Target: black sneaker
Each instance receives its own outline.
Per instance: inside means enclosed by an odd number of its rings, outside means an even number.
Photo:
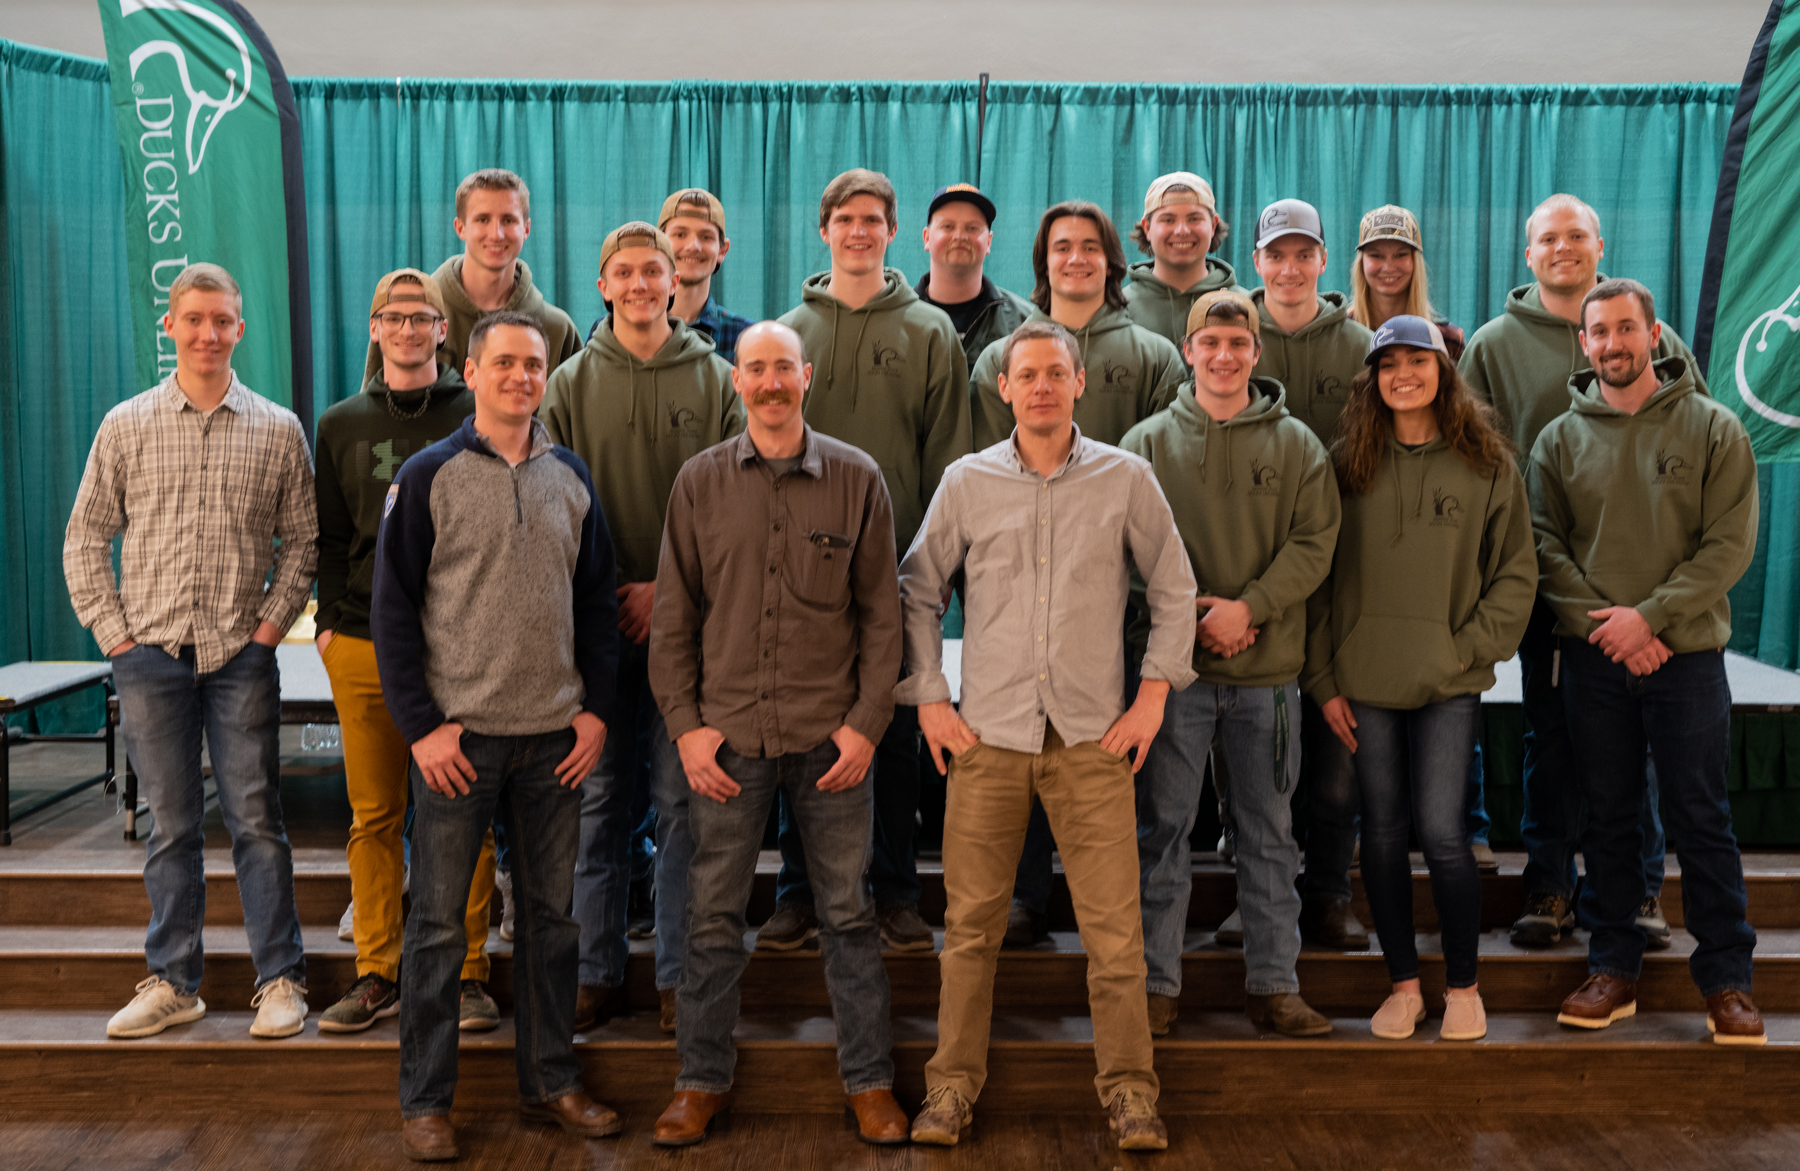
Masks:
[[[1661,911],[1659,897],[1650,897],[1636,911],[1636,925],[1646,932],[1646,949],[1658,951],[1668,949],[1671,945],[1671,930]]]
[[[399,990],[395,983],[375,973],[370,973],[357,980],[339,1001],[326,1010],[319,1019],[318,1031],[329,1033],[352,1033],[366,1030],[379,1020],[397,1015],[400,1009]]]
[[[818,923],[813,907],[794,904],[782,904],[777,906],[775,913],[758,929],[755,945],[756,950],[790,951],[799,949],[818,935]]]
[[[655,892],[653,872],[629,885],[626,935],[628,939],[648,939],[655,935]]]
[[[1575,917],[1569,898],[1556,894],[1538,894],[1529,896],[1523,913],[1511,928],[1511,941],[1514,946],[1529,948],[1544,948],[1558,944],[1565,932],[1571,932],[1575,926]]]
[[[489,995],[482,982],[474,980],[462,980],[461,985],[458,1028],[462,1031],[485,1032],[497,1028],[499,1023],[499,1011],[497,1005]]]

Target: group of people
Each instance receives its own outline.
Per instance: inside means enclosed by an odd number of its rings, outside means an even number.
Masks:
[[[1328,250],[1316,208],[1284,198],[1257,217],[1254,292],[1214,253],[1228,232],[1205,179],[1178,171],[1153,182],[1130,237],[1151,259],[1129,267],[1117,228],[1095,203],[1062,201],[1038,221],[1029,299],[985,277],[996,207],[973,185],[940,188],[923,227],[931,269],[914,287],[883,261],[900,223],[889,180],[855,168],[825,187],[818,228],[832,260],[780,320],[752,323],[720,307],[711,284],[730,246],[721,201],[692,187],[604,238],[597,285],[609,311],[587,336],[536,291],[520,252],[531,230],[529,191],[510,171],[476,171],[456,191],[459,257],[382,277],[371,302],[365,385],[321,416],[312,458],[298,420],[238,382],[229,360],[245,328],[236,283],[217,265],[191,265],[168,291],[176,373],[107,413],[66,531],[65,568],[74,609],[113,663],[124,737],[150,807],[148,975],[107,1033],[138,1038],[202,1016],[202,731],[233,852],[257,981],[253,1036],[293,1036],[310,1011],[278,785],[279,689],[274,651],[317,585],[316,637],[343,729],[357,978],[318,1028],[353,1033],[399,1015],[404,1151],[418,1160],[453,1159],[457,1034],[498,1024],[485,952],[494,890],[506,901],[522,1114],[592,1137],[623,1124],[583,1089],[573,1038],[621,1012],[632,920],[652,922],[661,1027],[675,1033],[682,1068],[655,1142],[697,1143],[729,1101],[750,889],[766,824],[778,808],[783,871],[759,949],[820,944],[847,1100],[869,1142],[957,1143],[984,1085],[997,951],[1039,941],[1058,852],[1088,959],[1098,1092],[1121,1149],[1165,1147],[1151,1039],[1177,1028],[1195,820],[1210,770],[1235,864],[1239,905],[1218,936],[1245,949],[1247,1015],[1274,1033],[1317,1037],[1334,1026],[1300,996],[1300,947],[1367,948],[1349,901],[1355,850],[1393,990],[1370,1020],[1377,1037],[1407,1038],[1427,1016],[1413,931],[1409,839],[1423,847],[1444,941],[1443,1040],[1486,1034],[1477,978],[1485,830],[1477,723],[1497,663],[1519,653],[1525,685],[1527,896],[1514,941],[1547,946],[1572,927],[1578,845],[1590,973],[1558,1020],[1597,1029],[1632,1014],[1644,949],[1662,943],[1659,796],[1680,850],[1691,965],[1717,1042],[1760,1045],[1742,870],[1727,805],[1729,588],[1751,561],[1758,500],[1750,445],[1640,283],[1602,276],[1599,216],[1574,196],[1552,195],[1527,220],[1529,283],[1469,339],[1432,309],[1417,218],[1391,205],[1362,217],[1350,296],[1318,289]],[[895,1100],[884,949],[928,951],[914,839],[924,761],[947,777],[939,1038],[922,1107],[910,1120]],[[944,673],[942,619],[953,604],[964,619],[959,696]]]

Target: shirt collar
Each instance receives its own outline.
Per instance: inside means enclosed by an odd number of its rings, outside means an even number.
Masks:
[[[796,470],[802,471],[816,479],[822,476],[823,469],[822,458],[814,439],[813,429],[808,425],[803,424],[803,444]],[[747,429],[735,438],[734,457],[741,468],[761,458]]]
[[[531,445],[526,457],[528,461],[550,452],[554,446],[546,425],[538,418],[534,416],[530,422]],[[485,453],[496,458],[501,458],[488,437],[476,429],[475,417],[472,413],[464,422],[470,441],[477,445]]]
[[[1069,454],[1062,465],[1048,477],[1043,477],[1046,481],[1060,478],[1081,459],[1084,453],[1084,439],[1078,424],[1072,424],[1073,432],[1073,440]],[[1037,472],[1022,462],[1017,446],[1017,426],[1006,444],[1006,454],[1012,466],[1023,474],[1037,476]]]
[[[194,409],[191,402],[177,383],[176,373],[172,372],[164,381],[161,387],[164,408],[176,412],[186,409]],[[230,380],[227,392],[219,405],[228,408],[235,414],[243,414],[247,406],[248,388],[243,385],[233,369],[230,374]]]

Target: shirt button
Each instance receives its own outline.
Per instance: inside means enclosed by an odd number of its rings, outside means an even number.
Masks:
[[[777,571],[777,565],[769,565],[769,573],[774,575]]]
[[[765,691],[761,693],[761,698],[766,701],[769,697],[769,693]]]
[[[1047,602],[1047,598],[1041,596],[1039,599],[1040,603],[1044,603]]]
[[[780,523],[773,524],[773,531],[780,532],[782,527]]]
[[[1047,563],[1047,557],[1040,557],[1040,564]]]
[[[762,657],[766,659],[769,657],[771,652],[765,649],[762,653]]]
[[[1047,525],[1048,522],[1047,519],[1041,519],[1040,522],[1041,525]]]
[[[773,608],[769,608],[765,610],[765,616],[773,616]]]
[[[1040,673],[1039,677],[1041,682],[1048,677],[1044,674]]]
[[[1040,634],[1037,638],[1037,642],[1044,642],[1044,636]]]

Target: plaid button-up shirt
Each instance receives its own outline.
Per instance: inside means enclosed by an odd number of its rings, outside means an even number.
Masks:
[[[317,527],[311,463],[301,427],[295,414],[251,392],[233,375],[228,394],[210,415],[196,410],[171,375],[165,382],[114,407],[101,421],[64,539],[64,570],[77,620],[90,629],[104,654],[127,639],[178,653],[181,645],[194,645],[197,671],[216,671],[241,650],[264,619],[285,632],[307,601],[315,572]],[[111,556],[112,539],[123,530],[120,580],[115,584]]]

